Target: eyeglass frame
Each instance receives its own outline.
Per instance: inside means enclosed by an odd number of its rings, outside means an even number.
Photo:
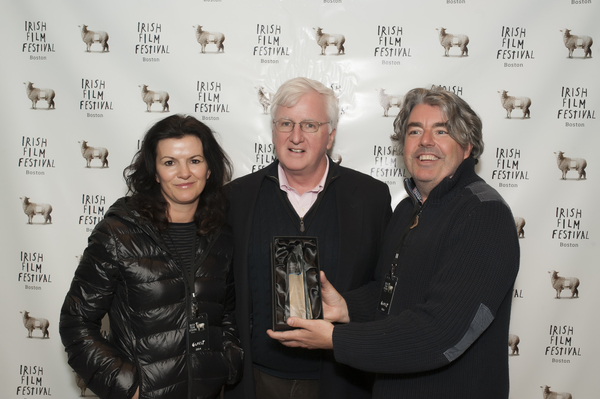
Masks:
[[[304,120],[299,122],[295,122],[289,119],[283,118],[276,121],[274,119],[272,122],[277,133],[292,133],[296,125],[299,125],[302,132],[310,134],[314,134],[317,133],[322,125],[329,124],[332,122],[330,121],[324,122],[320,122],[308,120]],[[286,121],[291,123],[291,129],[288,131],[282,131],[277,128],[277,123],[281,121]],[[302,126],[307,123],[311,123],[319,126],[317,128],[315,131],[306,131]]]

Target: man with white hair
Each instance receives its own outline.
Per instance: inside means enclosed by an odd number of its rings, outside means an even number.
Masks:
[[[270,245],[274,236],[309,236],[318,238],[320,266],[342,292],[358,288],[372,279],[384,231],[391,214],[389,190],[385,184],[366,175],[336,164],[327,155],[335,139],[339,114],[338,103],[333,91],[319,82],[304,78],[295,78],[284,83],[274,95],[272,109],[272,139],[278,159],[266,168],[235,180],[225,187],[230,203],[229,222],[233,228],[235,244],[234,265],[237,298],[236,316],[245,354],[244,376],[241,383],[226,392],[226,398],[263,399],[298,398],[303,399],[370,398],[373,375],[335,362],[331,350],[309,351],[286,347],[268,337],[267,330],[271,328]]]

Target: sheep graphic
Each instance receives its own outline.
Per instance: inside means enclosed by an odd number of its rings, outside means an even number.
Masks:
[[[514,334],[509,334],[509,336],[508,345],[511,351],[510,356],[518,356],[519,354],[519,350],[518,345],[520,342],[520,337]]]
[[[325,51],[328,46],[335,46],[337,49],[337,55],[345,54],[345,50],[344,46],[345,40],[345,36],[341,34],[333,34],[323,33],[322,28],[318,27],[317,28],[313,28],[316,32],[316,40],[321,49],[321,55],[325,55]]]
[[[35,88],[32,82],[23,82],[26,86],[26,91],[27,97],[31,100],[32,104],[31,109],[37,109],[37,102],[40,100],[46,101],[48,105],[47,109],[55,108],[55,104],[54,100],[55,96],[55,91],[52,89],[43,89]]]
[[[565,46],[569,51],[568,58],[573,58],[573,51],[578,48],[582,48],[584,51],[584,57],[582,58],[592,57],[592,51],[591,47],[593,43],[593,39],[588,36],[583,36],[571,35],[570,31],[569,29],[565,29],[563,35],[563,39]],[[560,32],[563,32],[561,29]]]
[[[163,106],[162,112],[169,112],[169,106],[168,102],[170,98],[168,92],[162,91],[155,91],[149,90],[147,85],[144,84],[137,87],[141,87],[141,94],[143,102],[147,104],[147,112],[151,112],[151,107],[153,103],[159,103]]]
[[[91,161],[95,158],[100,159],[102,164],[102,168],[108,167],[108,161],[107,156],[108,158],[109,153],[107,149],[103,147],[91,147],[87,145],[87,141],[84,140],[77,142],[81,144],[81,151],[82,155],[86,160],[86,168],[90,168]]]
[[[459,47],[461,51],[461,56],[468,56],[468,52],[469,36],[462,34],[453,34],[447,33],[445,28],[441,27],[439,30],[439,38],[441,46],[444,48],[445,52],[444,56],[447,57],[449,56],[449,51],[451,47]]]
[[[508,91],[503,90],[497,92],[501,94],[501,101],[502,107],[506,109],[507,113],[507,118],[510,119],[511,118],[512,110],[516,108],[520,108],[523,112],[523,119],[530,117],[530,112],[529,108],[531,107],[531,98],[523,96],[521,97],[508,96]]]
[[[514,217],[515,224],[519,239],[520,238],[524,238],[524,227],[526,223],[524,218],[520,217]]]
[[[571,290],[571,298],[579,297],[579,293],[578,289],[580,282],[578,278],[574,277],[559,277],[557,271],[552,270],[552,271],[547,272],[551,274],[551,282],[552,286],[556,291],[556,298],[560,300],[562,290],[567,289]]]
[[[572,399],[572,395],[570,393],[564,392],[558,392],[550,391],[550,386],[545,385],[539,387],[543,389],[543,398],[546,399]]]
[[[32,334],[35,329],[40,329],[43,335],[42,338],[49,338],[49,334],[48,330],[49,326],[49,321],[44,318],[37,318],[29,316],[29,312],[24,310],[20,312],[23,316],[23,323],[25,327],[28,331],[28,338],[32,338]]]
[[[390,108],[395,107],[400,108],[402,103],[401,97],[394,95],[386,94],[385,89],[381,88],[380,89],[376,89],[376,91],[379,91],[379,103],[382,107],[384,111],[383,117],[388,117],[388,112]]]
[[[202,26],[198,25],[192,27],[196,28],[196,38],[198,42],[201,46],[201,53],[205,53],[205,48],[208,43],[215,43],[217,49],[217,53],[224,52],[224,47],[223,43],[225,39],[224,33],[218,32],[213,32],[203,31]]]
[[[20,197],[22,204],[24,212],[28,217],[28,224],[32,224],[32,219],[36,214],[40,214],[44,216],[44,224],[52,223],[52,218],[50,214],[53,210],[51,205],[43,203],[37,204],[29,201],[29,197]]]
[[[87,386],[82,378],[74,371],[73,372],[75,375],[75,381],[77,386],[80,390],[80,397],[85,397],[86,395]]]
[[[587,161],[582,158],[574,158],[564,157],[564,152],[558,150],[558,153],[554,152],[557,156],[557,163],[558,167],[562,172],[562,180],[566,180],[566,175],[569,170],[576,170],[578,173],[578,179],[576,180],[586,179],[586,174],[585,169],[587,166]]]
[[[100,43],[102,47],[102,52],[109,52],[109,47],[108,42],[109,36],[107,32],[103,31],[93,31],[86,29],[89,27],[84,24],[77,26],[81,28],[81,36],[83,41],[86,45],[86,52],[90,52],[92,44],[96,43]]]
[[[263,113],[267,115],[269,111],[269,107],[271,106],[271,99],[273,95],[273,94],[267,91],[264,87],[265,86],[259,86],[254,88],[258,90],[257,95],[258,95],[258,99],[263,108]]]

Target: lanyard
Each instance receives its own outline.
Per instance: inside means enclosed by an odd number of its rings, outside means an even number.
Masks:
[[[415,199],[415,204],[413,208],[409,222],[406,226],[402,234],[398,243],[393,261],[392,260],[390,275],[395,278],[395,271],[398,265],[399,258],[399,254],[406,238],[406,237],[411,230],[418,225],[419,220],[419,216],[424,205],[419,201]]]

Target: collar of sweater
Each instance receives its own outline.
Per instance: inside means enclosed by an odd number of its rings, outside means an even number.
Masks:
[[[437,204],[449,201],[464,187],[476,181],[482,180],[475,172],[475,166],[477,162],[474,158],[469,157],[460,164],[453,176],[444,178],[430,193],[426,201],[429,204]],[[405,189],[409,195],[414,201],[418,201],[420,198],[420,194],[413,179],[408,177],[405,181]]]

